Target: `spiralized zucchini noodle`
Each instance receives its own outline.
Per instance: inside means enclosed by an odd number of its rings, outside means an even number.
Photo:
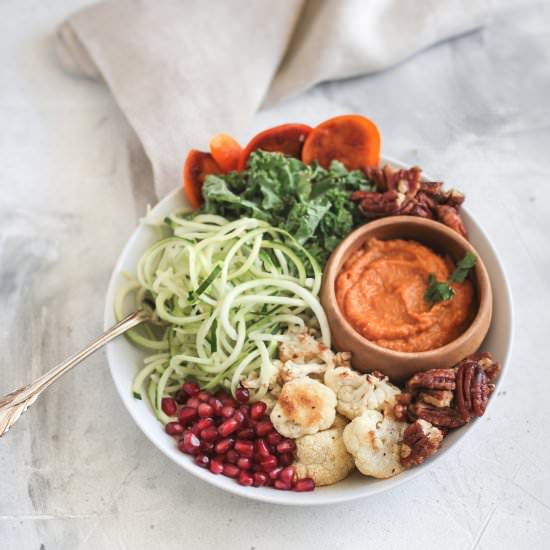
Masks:
[[[326,317],[317,297],[321,282],[321,270],[314,258],[286,232],[260,220],[249,218],[230,221],[218,215],[200,214],[191,217],[183,212],[176,212],[164,220],[163,229],[170,234],[155,243],[142,255],[137,266],[136,277],[130,276],[120,288],[115,301],[115,317],[120,320],[130,308],[147,307],[154,310],[154,320],[128,332],[127,336],[134,343],[150,352],[135,379],[133,386],[134,397],[141,399],[144,391],[160,421],[167,422],[173,419],[164,414],[161,407],[162,398],[176,391],[185,380],[194,379],[207,391],[220,387],[233,392],[244,379],[251,393],[251,401],[259,400],[265,395],[275,371],[273,363],[278,344],[286,339],[285,333],[292,327],[314,326],[319,329],[322,341],[330,347],[330,333]]]

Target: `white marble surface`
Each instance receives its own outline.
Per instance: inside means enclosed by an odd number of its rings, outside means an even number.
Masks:
[[[152,447],[127,414],[115,392],[101,352],[51,388],[0,443],[0,550],[199,548],[210,549],[278,550],[282,547],[325,550],[361,548],[541,549],[550,548],[549,400],[550,274],[550,167],[550,4],[528,0],[499,0],[497,16],[485,30],[439,46],[385,74],[321,86],[302,97],[258,115],[252,127],[243,129],[243,138],[273,122],[298,119],[311,123],[344,111],[362,111],[380,123],[386,153],[425,167],[435,176],[466,192],[469,210],[480,219],[502,256],[514,292],[516,337],[510,371],[492,409],[477,433],[434,469],[401,488],[374,498],[329,508],[291,509],[261,504],[230,496],[189,476]],[[153,200],[148,174],[124,118],[103,86],[66,76],[57,65],[52,46],[52,31],[61,19],[88,0],[2,0],[0,10],[0,395],[18,387],[82,346],[101,330],[104,292],[112,265],[147,202]]]

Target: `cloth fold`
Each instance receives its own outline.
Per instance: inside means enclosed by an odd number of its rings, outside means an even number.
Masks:
[[[221,131],[239,135],[262,105],[279,101],[324,81],[372,73],[389,67],[442,40],[476,29],[485,23],[491,11],[490,0],[315,0],[223,0],[206,3],[202,0],[118,0],[95,4],[75,14],[60,26],[57,35],[57,52],[63,67],[70,73],[105,81],[138,136],[152,165],[157,193],[160,198],[180,183],[182,162],[189,148],[206,148],[210,137]]]

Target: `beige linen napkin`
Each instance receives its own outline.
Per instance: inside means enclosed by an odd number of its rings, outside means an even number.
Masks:
[[[263,103],[276,101],[304,90],[319,82],[382,70],[441,40],[475,29],[485,23],[490,11],[490,0],[149,0],[118,0],[95,4],[70,17],[58,30],[57,50],[63,66],[72,73],[104,80],[137,134],[152,165],[157,193],[161,197],[180,183],[183,159],[189,148],[206,149],[209,138],[221,130],[238,136]]]

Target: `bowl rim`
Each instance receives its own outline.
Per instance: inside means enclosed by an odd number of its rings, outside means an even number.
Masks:
[[[115,340],[106,346],[106,355],[112,380],[119,396],[130,416],[148,440],[169,459],[192,475],[201,479],[211,485],[235,495],[257,501],[287,506],[321,506],[359,500],[385,492],[406,483],[431,470],[437,462],[443,460],[450,451],[461,445],[480,424],[480,419],[476,418],[468,426],[464,427],[449,447],[436,454],[420,467],[408,470],[395,477],[382,480],[374,485],[365,485],[362,491],[325,492],[323,487],[311,493],[284,492],[259,488],[244,487],[230,480],[214,475],[193,463],[188,457],[165,445],[160,440],[165,434],[161,429],[151,434],[142,419],[142,414],[133,406],[135,401],[131,396],[130,387],[122,387],[117,381],[117,363],[114,356]],[[515,336],[514,309],[510,283],[499,252],[494,246],[482,224],[463,207],[464,211],[487,243],[494,257],[503,284],[504,310],[508,312],[506,320],[509,327],[509,338],[504,356],[499,358],[503,368],[496,384],[496,391],[501,386],[509,369]],[[125,258],[129,251],[135,247],[143,228],[138,224],[124,244],[111,273],[107,289],[104,313],[104,326],[106,331],[113,323],[113,300],[118,287],[120,274],[124,271],[123,267]],[[180,187],[176,187],[153,207],[151,213],[162,210],[163,206],[173,201],[180,192]],[[380,164],[388,163],[400,168],[407,168],[411,166],[388,155],[381,155]],[[486,412],[494,405],[494,399],[490,399]],[[148,408],[148,414],[154,419],[152,411]],[[425,177],[430,176],[424,171]]]
[[[337,247],[331,255],[323,273],[323,286],[327,288],[328,295],[340,323],[346,332],[346,336],[354,339],[357,343],[394,359],[407,360],[413,356],[419,360],[424,359],[428,360],[451,351],[467,342],[478,329],[485,309],[492,306],[492,288],[490,278],[482,257],[473,245],[466,239],[448,227],[439,222],[432,220],[407,216],[390,216],[369,222],[351,232]],[[380,227],[406,225],[413,223],[425,226],[435,233],[443,234],[455,241],[465,250],[475,253],[477,259],[475,268],[475,276],[478,287],[483,283],[487,290],[478,297],[478,306],[474,317],[464,332],[447,344],[427,351],[411,352],[398,351],[382,347],[369,340],[358,332],[347,319],[340,307],[336,298],[335,284],[338,275],[348,258],[350,249],[358,240],[363,241],[360,246],[365,246],[367,239],[364,235]],[[493,316],[491,311],[487,333]]]

